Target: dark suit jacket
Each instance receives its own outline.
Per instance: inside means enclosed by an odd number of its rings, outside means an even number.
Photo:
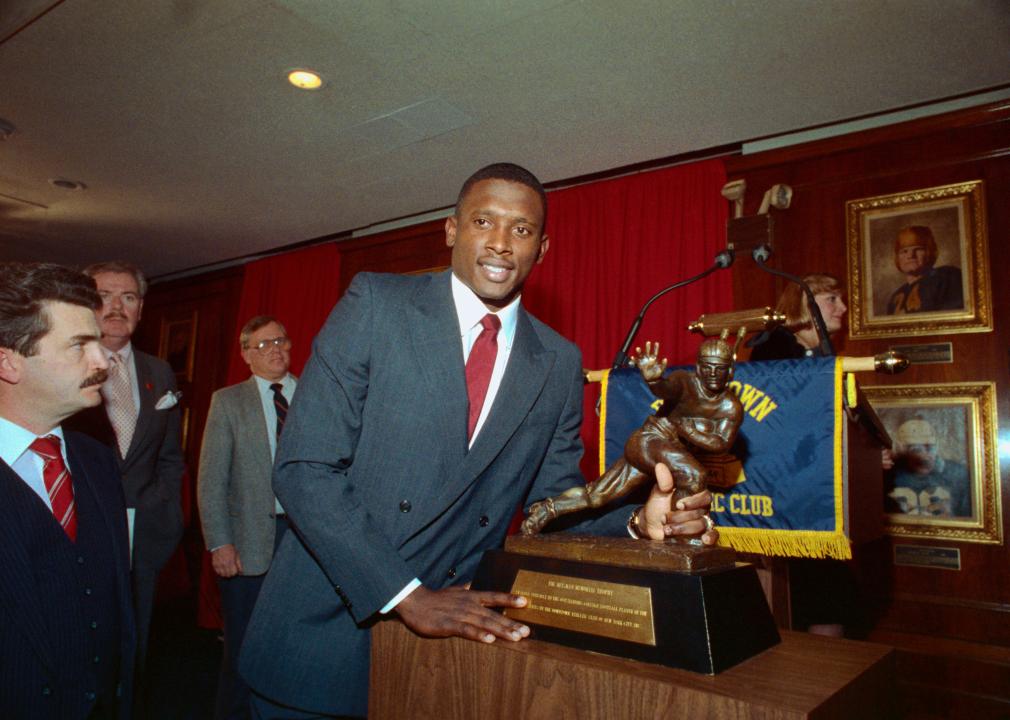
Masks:
[[[50,600],[39,595],[33,568],[35,559],[21,531],[21,525],[10,499],[15,484],[25,485],[9,466],[0,461],[0,494],[5,500],[0,503],[0,625],[4,629],[0,633],[0,711],[1,717],[63,720],[78,717],[80,699],[67,697],[82,677],[84,668],[68,666],[61,642],[71,640],[52,636],[46,614],[51,607]],[[125,507],[115,460],[107,448],[82,435],[65,432],[70,469],[76,494],[93,492],[105,521],[103,526],[114,552],[116,584],[112,596],[117,600],[121,640],[119,650],[120,718],[129,718],[132,696],[134,629],[130,588]],[[67,592],[77,591],[73,583],[68,583]]]
[[[159,570],[172,555],[183,534],[183,524],[180,494],[184,466],[180,442],[180,414],[178,406],[165,410],[155,410],[155,405],[166,392],[177,390],[174,374],[167,362],[133,348],[133,354],[141,401],[136,429],[125,458],[120,455],[114,432],[104,407],[89,408],[67,420],[63,425],[92,436],[112,448],[118,459],[127,506],[136,508],[133,565]]]
[[[577,348],[521,309],[507,370],[490,413],[471,450],[467,449],[467,398],[460,334],[447,273],[421,276],[358,275],[321,330],[293,400],[275,462],[274,489],[298,534],[287,533],[270,569],[245,638],[240,670],[253,689],[279,703],[326,713],[365,715],[368,681],[369,625],[382,607],[416,576],[431,589],[469,581],[484,550],[500,546],[516,508],[583,482],[578,470],[582,397],[581,360]],[[620,531],[627,518],[627,511],[612,514],[609,530]]]

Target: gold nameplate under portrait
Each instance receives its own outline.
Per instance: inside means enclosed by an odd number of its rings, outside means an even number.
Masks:
[[[524,608],[510,608],[505,611],[506,616],[521,621],[652,646],[656,646],[651,590],[647,587],[605,582],[523,570],[519,570],[510,591],[528,598],[528,605]]]

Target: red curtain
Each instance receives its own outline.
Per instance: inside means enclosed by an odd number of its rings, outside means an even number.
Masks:
[[[340,253],[335,243],[327,243],[266,258],[249,263],[245,269],[241,298],[238,310],[238,328],[255,315],[268,314],[275,316],[285,327],[293,343],[291,351],[291,372],[299,374],[310,354],[312,341],[338,299]],[[236,338],[230,358],[227,384],[234,384],[249,377],[249,367],[242,359]]]
[[[542,265],[533,271],[523,293],[523,303],[532,313],[580,346],[585,368],[598,369],[609,367],[635,316],[646,301],[660,289],[711,267],[716,253],[725,248],[728,205],[719,193],[727,178],[722,160],[708,160],[549,192],[548,231],[552,243]],[[671,364],[691,363],[702,337],[687,333],[686,324],[704,313],[732,309],[731,273],[720,271],[692,285],[669,293],[651,307],[632,347],[657,339]],[[582,466],[587,477],[595,479],[598,430],[595,413],[598,385],[587,386],[583,437],[587,450]]]

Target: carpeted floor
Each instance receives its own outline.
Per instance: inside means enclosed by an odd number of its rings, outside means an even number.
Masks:
[[[194,600],[190,598],[176,598],[157,606],[153,620],[145,685],[138,710],[138,720],[209,720],[212,716],[223,645],[215,631],[205,630],[197,627]]]

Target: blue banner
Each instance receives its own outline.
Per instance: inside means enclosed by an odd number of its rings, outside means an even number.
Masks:
[[[842,460],[842,372],[837,358],[815,358],[737,364],[730,386],[744,407],[744,420],[731,453],[732,457],[696,455],[720,479],[709,488],[713,493],[712,516],[720,530],[721,542],[742,551],[785,556],[850,558],[852,553],[844,531]],[[626,439],[660,404],[635,368],[609,372],[603,381],[600,424],[601,472],[622,455]]]

